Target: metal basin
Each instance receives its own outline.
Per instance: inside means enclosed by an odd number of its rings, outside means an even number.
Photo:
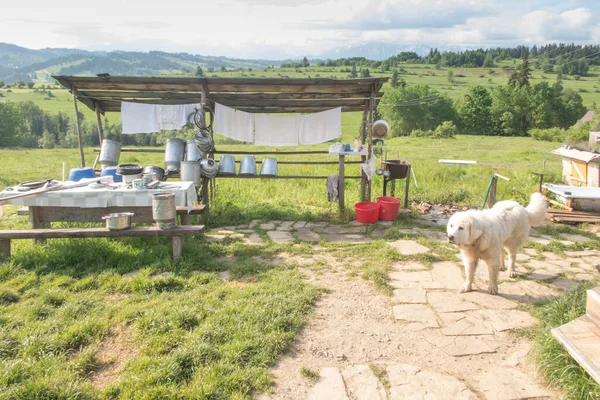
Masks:
[[[156,176],[157,180],[162,181],[164,177],[166,171],[162,168],[157,166],[146,166],[144,169],[144,174],[154,173]]]
[[[104,220],[106,220],[106,227],[110,230],[121,230],[128,229],[131,225],[131,217],[135,214],[130,212],[124,212],[120,213],[115,213],[109,214],[103,217]]]
[[[219,162],[219,170],[218,174],[222,176],[231,176],[236,174],[236,168],[235,157],[228,155],[222,155]]]
[[[121,143],[113,140],[103,139],[101,149],[99,157],[99,161],[102,166],[117,166],[120,156],[121,148]]]
[[[389,177],[386,179],[402,179],[406,178],[410,166],[409,162],[401,160],[383,160],[381,163],[382,169],[389,172]]]
[[[255,156],[243,156],[240,162],[240,166],[239,175],[256,175],[256,161],[254,157]]]
[[[262,162],[260,173],[261,176],[271,176],[276,177],[278,174],[277,160],[274,158],[264,158]]]

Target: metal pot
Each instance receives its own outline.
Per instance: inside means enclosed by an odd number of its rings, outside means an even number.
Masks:
[[[181,181],[190,181],[194,182],[195,186],[199,187],[201,183],[201,167],[199,161],[181,161],[181,168],[180,175]]]
[[[121,213],[112,213],[102,217],[102,219],[106,220],[106,227],[110,230],[122,230],[127,229],[131,227],[131,217],[135,214],[130,212],[123,212]]]
[[[385,120],[378,120],[373,123],[372,130],[372,135],[375,137],[380,138],[384,138],[388,133],[390,129],[389,125],[388,124]]]
[[[196,140],[192,139],[186,142],[186,160],[189,161],[197,161],[205,157],[205,155],[198,147]]]
[[[254,157],[255,156],[243,156],[240,162],[240,166],[239,175],[256,175],[256,161]]]
[[[175,194],[171,192],[161,192],[152,194],[152,208],[153,218],[156,222],[159,229],[173,229],[176,225],[176,215]]]
[[[201,159],[200,163],[202,175],[208,178],[213,178],[216,176],[217,172],[217,167],[216,163],[213,159],[209,158]]]
[[[228,155],[222,155],[219,162],[219,175],[226,176],[236,175],[236,168],[235,157]]]
[[[121,149],[121,143],[113,140],[103,139],[101,149],[99,157],[99,161],[102,167],[109,166],[116,166],[119,160]]]
[[[164,177],[166,171],[162,168],[157,166],[148,166],[144,168],[144,174],[149,173],[147,174],[152,173],[156,174],[156,176],[157,180],[162,181]]]
[[[184,160],[185,143],[182,139],[176,138],[171,138],[166,141],[165,156],[165,163],[167,171],[178,171],[180,168],[180,162]]]
[[[277,160],[274,158],[264,158],[262,162],[260,173],[261,176],[271,176],[276,177],[278,174]]]

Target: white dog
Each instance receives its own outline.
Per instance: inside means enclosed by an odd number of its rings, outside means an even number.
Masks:
[[[530,204],[525,208],[515,201],[504,201],[496,203],[491,209],[483,210],[471,210],[454,214],[450,219],[447,226],[448,241],[459,246],[465,269],[466,280],[458,292],[466,292],[471,291],[475,271],[479,260],[484,260],[488,266],[489,278],[488,293],[497,294],[498,290],[497,280],[499,271],[504,269],[504,247],[507,251],[509,256],[508,273],[510,277],[516,277],[515,262],[517,251],[527,239],[531,227],[540,226],[544,219],[547,204],[543,196],[539,193],[533,193],[530,200]]]

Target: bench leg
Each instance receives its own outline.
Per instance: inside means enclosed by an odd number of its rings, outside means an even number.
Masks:
[[[39,207],[35,206],[30,206],[29,209],[29,216],[31,229],[42,229],[46,227],[46,224],[41,222],[40,221],[39,211]],[[34,239],[34,243],[39,244],[43,244],[45,243],[45,239]]]
[[[10,257],[10,253],[11,247],[10,248],[11,243],[10,239],[0,239],[0,258],[5,257]]]
[[[182,256],[184,241],[184,237],[182,236],[173,236],[172,238],[173,254],[173,258],[176,259],[181,257]]]

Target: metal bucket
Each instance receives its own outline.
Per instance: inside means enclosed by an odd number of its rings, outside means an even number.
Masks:
[[[240,164],[239,175],[256,175],[256,161],[254,157],[255,156],[243,156],[241,159]]]
[[[171,138],[166,141],[165,156],[165,164],[167,168],[167,171],[179,171],[181,161],[183,161],[184,157],[185,143],[182,139],[176,138]]]
[[[236,173],[236,168],[235,157],[228,155],[222,155],[219,162],[219,170],[218,174],[224,176],[228,176],[235,175]]]
[[[154,173],[156,176],[157,180],[162,181],[164,177],[166,171],[162,168],[157,166],[146,166],[144,169],[144,174]]]
[[[278,174],[277,160],[274,158],[264,158],[262,162],[260,173],[261,176],[271,176],[276,177]]]
[[[190,181],[194,182],[195,186],[199,187],[201,183],[201,169],[199,161],[182,161],[181,166],[180,177],[181,181]]]
[[[196,140],[192,139],[186,142],[186,161],[197,161],[205,157],[205,155],[198,147]]]
[[[118,165],[121,149],[121,143],[113,140],[103,139],[101,149],[99,157],[99,161],[102,167],[109,166],[114,166]]]
[[[173,229],[176,225],[176,215],[175,194],[171,192],[161,192],[152,194],[152,212],[153,218],[156,222],[159,229]]]

